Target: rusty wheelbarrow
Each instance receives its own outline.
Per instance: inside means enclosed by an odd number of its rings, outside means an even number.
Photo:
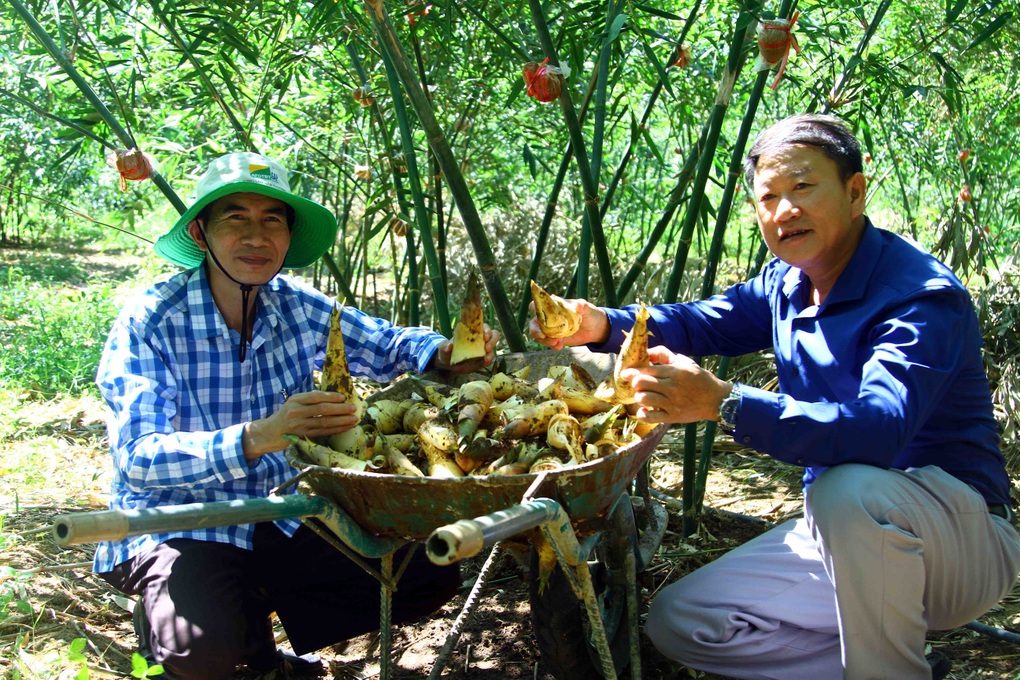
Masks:
[[[293,445],[286,454],[298,473],[268,498],[187,505],[134,511],[108,511],[65,515],[55,518],[53,532],[56,542],[69,545],[181,529],[298,518],[376,577],[383,591],[381,677],[388,678],[390,637],[389,602],[399,577],[394,578],[393,553],[408,542],[424,540],[428,554],[435,563],[448,564],[500,543],[517,551],[528,550],[535,574],[538,556],[530,541],[539,531],[554,549],[558,564],[544,588],[531,578],[530,595],[533,622],[543,661],[558,679],[613,677],[629,664],[632,677],[639,678],[636,574],[647,566],[665,529],[665,510],[649,496],[644,466],[667,428],[660,424],[642,439],[598,460],[546,473],[447,479],[411,477],[323,467],[308,462]],[[550,364],[580,363],[597,379],[611,370],[613,357],[576,349],[500,356],[500,369],[514,370],[526,364],[542,376]],[[431,677],[439,677],[492,561],[492,552],[435,665]],[[374,395],[373,399],[403,397],[415,387],[413,381],[403,379]],[[382,570],[373,570],[361,558],[382,558]],[[469,380],[473,376],[457,376],[455,382]],[[435,381],[453,376],[428,375]]]

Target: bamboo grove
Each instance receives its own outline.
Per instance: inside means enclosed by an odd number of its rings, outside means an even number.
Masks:
[[[765,258],[739,171],[749,138],[770,121],[798,111],[834,112],[848,121],[866,145],[872,217],[882,226],[908,234],[950,262],[963,278],[989,278],[1016,259],[1020,205],[1018,142],[1020,49],[1015,4],[1004,0],[782,2],[678,0],[255,0],[230,3],[99,0],[3,0],[0,18],[0,245],[63,238],[70,223],[88,240],[118,239],[143,248],[183,206],[201,166],[228,150],[252,150],[276,157],[292,170],[299,191],[333,208],[342,227],[334,249],[305,274],[344,301],[400,323],[431,325],[449,336],[471,275],[481,278],[489,323],[500,328],[510,351],[529,349],[525,328],[532,279],[557,295],[586,297],[607,305],[687,300],[751,275]],[[685,484],[686,508],[699,506],[708,456],[696,464],[697,430],[689,427],[685,470],[699,470],[700,484]],[[785,31],[782,63],[758,56],[762,25]],[[126,170],[148,162],[145,181],[132,181]],[[703,446],[710,450],[714,428],[708,427]]]

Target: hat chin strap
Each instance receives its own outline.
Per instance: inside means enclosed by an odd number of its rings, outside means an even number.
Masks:
[[[223,266],[214,253],[201,221],[195,220],[201,233],[208,252],[217,266],[229,279],[240,287],[242,295],[242,316],[240,334],[240,343],[238,357],[239,363],[243,363],[246,359],[248,340],[249,306],[250,295],[256,285],[243,283],[234,278]],[[270,279],[274,278],[283,269],[283,262]]]

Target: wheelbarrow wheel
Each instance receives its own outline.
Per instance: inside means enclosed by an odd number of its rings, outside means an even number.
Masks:
[[[604,677],[598,651],[594,643],[587,611],[582,600],[576,597],[561,566],[557,564],[543,589],[538,581],[538,550],[531,548],[530,600],[532,621],[543,665],[558,680],[587,680],[593,677]],[[604,532],[588,562],[597,601],[617,675],[629,666],[630,654],[627,609],[627,587],[634,588],[636,601],[636,583],[628,583],[626,567],[626,550],[633,551],[637,533],[632,513],[627,512],[629,529]]]

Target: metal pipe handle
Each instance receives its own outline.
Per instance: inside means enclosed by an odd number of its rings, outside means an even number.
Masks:
[[[562,511],[560,505],[552,499],[540,498],[525,501],[515,506],[472,519],[464,519],[436,529],[426,541],[426,551],[430,560],[437,565],[446,565],[478,554],[483,548],[490,547],[500,541],[551,521]]]
[[[58,544],[64,546],[108,540],[119,540],[134,535],[171,532],[314,516],[328,511],[329,503],[325,498],[300,494],[290,494],[263,498],[187,504],[140,509],[102,511],[59,515],[53,520],[52,535]]]

